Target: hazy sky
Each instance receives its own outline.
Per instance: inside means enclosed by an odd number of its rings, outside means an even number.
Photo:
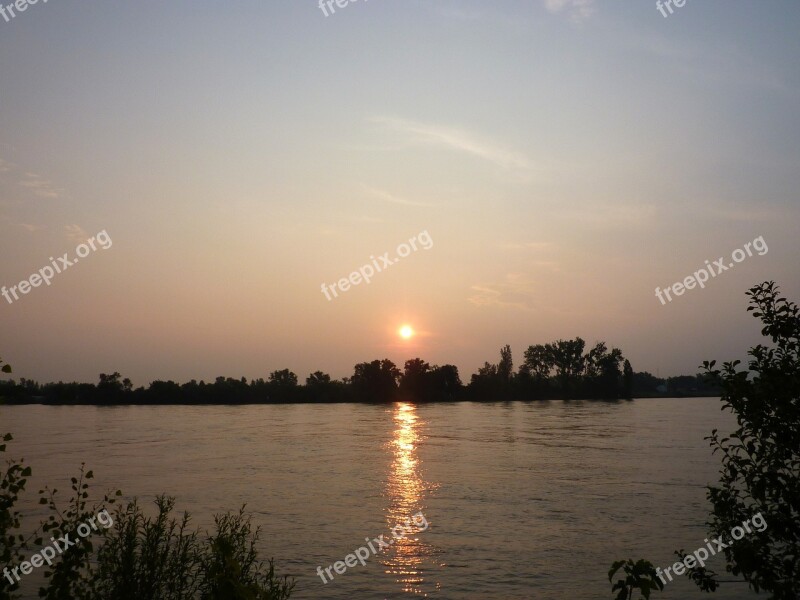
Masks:
[[[399,364],[412,357],[459,366],[463,380],[510,343],[517,366],[527,345],[576,336],[620,347],[636,369],[666,375],[693,373],[701,360],[737,358],[760,339],[758,322],[746,313],[745,289],[765,279],[776,279],[790,297],[799,300],[800,212],[800,4],[794,0],[691,0],[665,19],[652,1],[570,0],[482,1],[357,0],[327,17],[312,0],[175,1],[42,0],[0,27],[0,284],[10,288],[103,229],[113,241],[11,304],[0,297],[0,357],[14,365],[16,378],[95,381],[98,373],[119,371],[140,386],[154,379],[213,379],[216,375],[262,377],[279,368],[350,376],[354,363],[387,356]],[[762,235],[769,252],[754,256],[663,306],[653,293],[678,281]],[[424,230],[434,242],[329,302],[320,290]],[[404,322],[420,333],[407,342],[395,333]]]

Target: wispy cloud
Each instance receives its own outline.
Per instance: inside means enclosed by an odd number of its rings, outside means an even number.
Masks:
[[[534,310],[537,305],[534,293],[536,285],[527,275],[519,273],[508,273],[504,282],[496,283],[479,284],[471,286],[472,293],[468,298],[469,302],[480,307],[491,307],[514,308],[525,310]]]
[[[26,172],[22,180],[19,181],[19,185],[30,190],[36,195],[43,198],[52,199],[58,198],[64,191],[58,188],[57,188],[48,181],[35,173]]]
[[[375,188],[362,184],[363,191],[369,195],[382,201],[406,206],[425,207],[430,207],[434,205],[428,203],[407,199],[393,194],[387,191]]]
[[[21,228],[30,233],[32,233],[46,229],[46,227],[42,225],[33,224],[29,223],[25,223],[19,222],[6,215],[0,215],[0,223],[7,223],[9,226]]]
[[[595,13],[594,0],[543,0],[546,9],[552,13],[568,12],[570,18],[577,22],[588,18]]]
[[[64,227],[66,234],[67,239],[73,242],[78,243],[84,242],[89,236],[79,225],[75,224],[71,224]]]
[[[390,117],[372,117],[370,121],[392,132],[406,137],[414,143],[424,145],[433,145],[447,148],[476,156],[504,169],[510,170],[529,171],[533,169],[533,165],[529,159],[523,155],[506,149],[492,142],[481,139],[477,136],[467,131],[437,125]]]
[[[18,185],[29,190],[39,197],[52,199],[60,197],[63,193],[63,191],[41,176],[33,172],[22,172],[21,168],[15,164],[4,159],[0,158],[0,174],[9,174],[6,181],[10,182],[15,180]]]

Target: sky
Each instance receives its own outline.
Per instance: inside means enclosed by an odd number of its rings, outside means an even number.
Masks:
[[[800,5],[795,1],[689,0],[664,18],[654,2],[598,0],[357,0],[324,12],[314,0],[149,1],[43,0],[0,24],[0,283],[9,289],[65,256],[72,265],[9,302],[0,296],[0,355],[20,377],[45,381],[97,381],[97,374],[118,371],[139,386],[157,379],[209,381],[220,375],[253,379],[287,367],[303,379],[314,370],[347,377],[356,363],[386,357],[399,364],[418,355],[432,364],[456,364],[464,381],[508,343],[518,366],[528,345],[576,337],[621,348],[636,370],[665,376],[695,373],[702,360],[745,358],[746,349],[761,341],[759,323],[746,312],[748,287],[775,279],[788,297],[799,301],[800,77]],[[688,276],[761,236],[767,248],[663,305],[655,294]],[[413,237],[418,249],[334,297],[321,289],[390,254]],[[406,341],[396,333],[404,323],[417,333]],[[96,250],[78,246],[94,236]]]

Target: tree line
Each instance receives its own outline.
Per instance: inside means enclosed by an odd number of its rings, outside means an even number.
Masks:
[[[578,338],[527,347],[520,367],[515,371],[510,345],[503,346],[497,363],[486,363],[464,384],[455,365],[432,365],[420,358],[406,360],[402,370],[388,358],[355,364],[352,376],[336,380],[322,371],[311,373],[301,385],[297,375],[288,369],[274,371],[265,379],[218,377],[213,382],[195,381],[180,384],[173,381],[154,381],[147,387],[134,388],[131,381],[118,373],[100,374],[98,383],[39,383],[27,379],[0,381],[0,400],[9,404],[37,403],[48,404],[154,404],[221,404],[379,402],[403,401],[426,402],[564,399],[595,399],[610,400],[657,396],[716,396],[720,391],[699,375],[660,379],[646,372],[636,373],[617,347],[609,349],[605,342],[599,342],[587,350],[585,340]]]

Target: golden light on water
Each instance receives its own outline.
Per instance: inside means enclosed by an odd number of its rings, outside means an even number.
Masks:
[[[394,418],[396,427],[393,440],[394,452],[392,475],[390,479],[390,486],[394,491],[394,499],[399,508],[405,511],[402,516],[409,516],[411,510],[418,506],[421,499],[422,483],[416,468],[418,464],[416,453],[416,448],[419,441],[419,436],[416,428],[418,419],[415,406],[407,403],[399,403],[395,409]]]
[[[426,518],[424,502],[425,493],[431,486],[422,479],[420,460],[417,453],[420,444],[424,438],[420,430],[423,425],[413,404],[405,403],[397,403],[393,409],[394,431],[391,443],[392,461],[388,481],[389,505],[387,509],[387,524],[390,529],[399,524],[405,524],[409,518],[421,511]],[[411,534],[407,537],[395,540],[392,546],[383,557],[387,573],[394,576],[404,592],[419,594],[425,593],[421,586],[425,582],[422,569],[423,559],[431,556],[431,545],[424,540],[424,536],[428,534],[429,530]]]

